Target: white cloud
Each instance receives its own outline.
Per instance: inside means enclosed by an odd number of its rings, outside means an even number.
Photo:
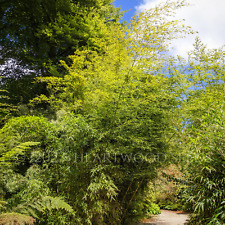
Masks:
[[[191,26],[193,30],[198,31],[198,35],[205,45],[210,48],[216,48],[220,47],[225,44],[225,0],[188,0],[191,6],[183,8],[177,11],[177,19],[185,19],[185,24]],[[195,37],[192,35],[184,39],[176,40],[174,43],[174,52],[185,57],[187,51],[191,50]],[[165,2],[167,0],[143,0],[142,4],[135,8],[140,11],[151,8],[155,6],[161,2]]]

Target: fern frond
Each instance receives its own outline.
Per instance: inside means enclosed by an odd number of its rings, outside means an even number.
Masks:
[[[39,212],[43,212],[43,208],[41,203],[39,202],[34,202],[34,203],[29,205],[30,207],[38,211]]]
[[[29,207],[27,209],[28,214],[35,218],[38,218],[37,211],[36,209],[31,209],[33,208]]]
[[[20,225],[26,225],[24,224],[30,225],[34,225],[34,224],[36,220],[32,217],[25,215],[13,212],[12,213],[8,213],[0,214],[0,224],[5,225],[11,225],[15,224]]]
[[[25,215],[30,216],[34,218],[38,218],[38,215],[37,215],[39,211],[40,210],[35,209],[37,208],[32,208],[28,206],[26,207],[17,208],[14,210],[12,210],[23,215]]]
[[[1,158],[0,156],[0,162],[4,162],[11,161],[15,158],[16,155],[20,155],[25,154],[23,153],[31,148],[31,147],[36,146],[40,144],[39,142],[24,142],[26,143],[22,143],[3,154]]]
[[[8,203],[5,201],[0,200],[0,207],[4,207],[2,206]]]
[[[60,197],[56,197],[46,196],[42,198],[42,204],[47,210],[51,211],[53,209],[60,210],[64,210],[70,213],[74,213],[74,211],[72,207],[62,199]]]
[[[5,208],[5,206],[7,203],[8,202],[2,201],[0,199],[0,210]]]
[[[41,204],[39,199],[33,199],[33,201],[31,202],[23,202],[17,205],[16,207],[12,208],[12,210],[10,211],[25,215],[30,216],[32,216],[34,218],[38,218],[38,213],[39,213],[43,212],[43,208],[42,204]]]
[[[34,224],[35,220],[34,218],[38,219],[38,213],[40,213],[46,210],[51,211],[55,209],[56,210],[64,210],[72,214],[74,213],[74,211],[72,207],[62,199],[59,197],[44,196],[46,197],[44,197],[40,199],[34,199],[33,202],[26,203],[26,202],[22,203],[18,205],[14,208],[12,209],[12,213],[8,213],[2,214],[0,216],[0,224],[12,225],[15,224],[19,225],[23,225],[27,224],[32,225]]]

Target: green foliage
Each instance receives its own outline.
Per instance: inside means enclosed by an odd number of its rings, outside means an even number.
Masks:
[[[6,204],[8,203],[4,201],[0,201],[0,206],[1,212],[3,208],[4,209],[5,208],[5,204]]]
[[[170,7],[173,6],[173,10],[180,6],[175,4],[168,4],[155,10],[140,14],[138,18],[134,19],[130,27],[110,26],[112,32],[106,33],[110,44],[99,41],[98,43],[104,50],[104,54],[91,50],[78,50],[69,58],[72,62],[68,65],[65,61],[61,62],[69,73],[62,78],[49,77],[45,78],[38,78],[38,82],[45,82],[51,95],[33,99],[32,103],[39,103],[43,100],[49,102],[56,110],[60,110],[56,122],[57,141],[47,149],[52,157],[63,164],[55,164],[51,161],[52,174],[57,171],[53,180],[57,185],[56,191],[68,196],[72,205],[78,212],[79,224],[128,224],[148,214],[156,205],[150,206],[151,202],[143,203],[144,191],[148,182],[156,177],[156,170],[165,164],[165,160],[156,160],[156,156],[167,154],[169,146],[169,138],[174,131],[170,118],[173,111],[179,103],[176,99],[178,95],[171,86],[175,79],[163,74],[164,64],[168,58],[165,51],[174,35],[185,31],[184,27],[174,28],[178,21],[170,21],[157,11],[171,13]],[[154,40],[160,30],[164,41],[162,45],[152,45],[149,40]],[[152,24],[147,23],[147,19],[152,19]],[[163,27],[157,27],[158,22]],[[138,34],[143,39],[137,39]]]
[[[66,60],[67,56],[72,55],[77,49],[88,48],[103,51],[101,46],[98,44],[101,39],[107,41],[107,36],[104,34],[107,27],[119,20],[121,14],[118,9],[114,7],[111,0],[90,0],[92,1],[76,0],[52,0],[46,1],[40,0],[20,1],[8,0],[10,1],[1,0],[0,9],[1,13],[0,18],[0,36],[1,58],[1,77],[1,87],[9,92],[9,102],[15,105],[19,103],[28,104],[29,100],[41,94],[48,94],[44,85],[33,82],[37,76],[63,76],[65,72],[64,68],[60,64],[60,60]],[[47,108],[48,104],[41,104],[39,108]]]
[[[71,222],[71,221],[74,216],[74,211],[70,205],[63,200],[62,198],[58,197],[45,196],[35,204],[38,205],[40,207],[39,212],[41,212],[41,214],[37,219],[36,224],[53,224],[51,223],[58,224],[73,224],[74,222],[75,221]]]
[[[26,224],[34,224],[34,222],[37,222],[37,224],[42,224],[40,223],[43,218],[43,217],[39,218],[40,213],[42,213],[42,215],[51,216],[55,214],[59,216],[60,212],[64,213],[65,220],[66,218],[66,213],[69,213],[71,218],[74,212],[74,211],[71,206],[64,201],[64,200],[59,197],[58,197],[45,196],[40,199],[33,199],[26,203],[22,203],[13,208],[11,212],[4,213],[0,214],[0,220],[1,224],[17,224],[21,225]],[[45,221],[45,224],[48,224],[47,221]],[[58,217],[58,221],[60,221],[59,219]]]
[[[134,197],[134,199],[131,203],[130,207],[127,213],[128,214],[125,218],[125,224],[135,224],[141,220],[144,219],[148,219],[152,217],[154,215],[160,214],[161,213],[160,208],[155,202],[154,195],[154,191],[153,187],[151,183],[148,183],[145,187],[141,189],[141,191],[137,193]]]
[[[157,215],[161,213],[159,205],[156,204],[152,202],[148,202],[147,207],[147,216],[149,217],[153,215]]]
[[[35,146],[39,144],[39,142],[26,142],[21,144],[20,144],[17,146],[13,148],[9,151],[8,150],[5,154],[2,150],[1,152],[2,156],[1,155],[0,160],[1,164],[3,162],[9,162],[13,160],[15,161],[16,157],[19,155],[25,154],[23,153],[31,148],[29,147]]]
[[[42,210],[46,210],[50,211],[54,209],[59,210],[61,209],[66,211],[70,213],[74,213],[74,211],[70,205],[69,205],[63,200],[58,197],[56,197],[46,196],[42,198],[41,203],[43,207],[44,205],[44,209]]]
[[[7,222],[11,222],[13,220],[17,221],[20,224],[25,224],[26,221],[34,221],[39,222],[43,217],[43,215],[50,216],[57,213],[57,214],[64,213],[64,218],[73,218],[74,211],[70,205],[64,200],[60,197],[53,197],[48,195],[50,192],[46,184],[41,181],[41,177],[37,169],[31,167],[28,170],[26,176],[24,176],[22,182],[18,180],[19,177],[21,181],[22,176],[12,171],[10,175],[9,173],[10,171],[5,170],[4,173],[5,177],[4,183],[0,186],[4,186],[4,190],[8,193],[14,194],[8,199],[8,204],[3,208],[2,213],[0,217],[3,221]],[[12,176],[18,176],[14,181],[12,178]],[[31,175],[35,172],[36,179]],[[43,173],[42,176],[43,179]]]
[[[46,140],[47,133],[50,128],[50,124],[48,123],[47,119],[42,116],[38,117],[39,116],[20,116],[22,117],[13,118],[2,128],[1,133],[1,140],[4,144],[4,142],[9,142],[10,139],[10,141],[11,146],[9,147],[12,147],[14,142],[18,141],[21,142],[34,142],[34,141],[38,142],[42,142]]]
[[[165,207],[177,210],[181,203],[176,198],[181,188],[190,205],[194,206],[194,213],[191,222],[195,224],[224,224],[224,155],[223,142],[224,120],[224,61],[222,49],[208,51],[197,38],[194,51],[190,54],[188,64],[181,58],[176,59],[167,55],[172,39],[191,33],[191,29],[174,20],[170,19],[176,9],[185,5],[184,1],[168,2],[148,11],[136,15],[128,26],[123,26],[116,22],[109,21],[118,18],[110,1],[51,1],[47,2],[41,1],[6,2],[1,6],[5,13],[5,20],[1,20],[1,27],[10,24],[8,38],[0,39],[6,44],[3,50],[4,57],[15,57],[29,68],[39,70],[42,75],[49,72],[55,76],[38,77],[37,84],[47,88],[47,92],[35,96],[30,102],[30,106],[48,104],[51,110],[56,112],[51,121],[42,116],[22,116],[10,119],[0,131],[1,150],[0,187],[1,200],[6,200],[7,204],[2,207],[1,220],[7,222],[15,218],[22,223],[32,224],[36,218],[36,224],[91,224],[130,224],[148,216],[159,213],[159,207],[155,204],[155,200]],[[164,168],[179,154],[178,148],[183,155],[191,155],[192,159],[184,168],[183,179],[167,177],[159,183],[161,190],[157,190],[160,198],[153,192],[148,182],[156,180],[159,169]],[[176,182],[179,179],[185,184],[179,189]],[[24,10],[31,4],[35,6],[30,12]],[[11,13],[18,17],[16,21],[12,21]],[[15,51],[8,48],[13,42]],[[0,33],[4,37],[6,30]],[[18,29],[22,35],[17,35]],[[64,71],[64,76],[59,75]]]
[[[2,126],[6,120],[10,118],[11,114],[16,111],[16,107],[15,107],[8,102],[9,98],[8,93],[8,91],[4,90],[0,90],[0,125]]]
[[[181,134],[183,153],[189,155],[188,159],[183,166],[185,177],[184,181],[187,186],[184,192],[184,196],[189,204],[192,205],[194,213],[189,224],[224,224],[225,220],[224,209],[224,168],[225,156],[223,144],[224,122],[224,53],[222,49],[208,51],[204,45],[197,38],[194,51],[190,55],[191,72],[187,76],[192,86],[188,91],[187,101],[183,105],[183,118],[186,124]]]
[[[223,202],[225,197],[224,192],[224,186],[225,182],[224,178],[225,156],[223,145],[224,117],[220,107],[213,108],[212,105],[207,114],[201,117],[201,125],[196,128],[192,128],[192,132],[195,132],[195,139],[191,138],[189,147],[192,151],[193,162],[188,166],[191,166],[190,176],[194,178],[189,178],[188,182],[190,182],[189,187],[189,201],[193,203],[194,211],[197,216],[192,218],[194,223],[199,222],[203,224],[222,224],[225,222],[224,218],[224,206]]]
[[[1,5],[1,11],[3,12],[0,18],[1,36],[2,55],[4,59],[9,58],[15,59],[19,62],[22,60],[23,65],[27,63],[33,65],[38,64],[45,67],[49,64],[56,65],[62,57],[65,57],[71,54],[79,47],[87,45],[92,46],[98,43],[92,43],[93,38],[102,36],[101,31],[102,24],[108,20],[116,19],[118,15],[116,14],[117,10],[110,4],[112,0],[79,1],[59,0],[46,2],[41,0],[39,1],[3,1]]]
[[[164,170],[158,174],[158,178],[155,180],[154,185],[154,194],[155,201],[153,201],[159,205],[161,209],[174,210],[187,210],[186,206],[185,208],[185,203],[181,197],[181,192],[184,188],[184,184],[182,184],[182,181],[183,175],[175,165],[171,165],[168,167],[164,168]]]

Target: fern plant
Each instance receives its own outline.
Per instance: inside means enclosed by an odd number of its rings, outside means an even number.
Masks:
[[[2,156],[0,158],[0,162],[3,163],[10,163],[11,161],[15,161],[18,156],[23,154],[28,150],[32,148],[30,147],[36,146],[40,143],[38,142],[24,142],[26,143],[21,143],[16,146],[8,151],[2,154]]]
[[[55,210],[63,210],[69,213],[73,214],[74,212],[73,208],[61,198],[59,197],[44,196],[39,203],[42,207],[42,210],[46,210],[50,211]]]
[[[14,224],[19,225],[23,225],[27,224],[29,225],[33,225],[36,221],[41,215],[43,213],[47,214],[52,211],[63,211],[68,213],[72,216],[74,212],[73,208],[61,198],[59,197],[45,196],[39,199],[34,199],[33,202],[25,202],[18,205],[7,212],[0,214],[0,224],[8,225],[12,225]],[[0,204],[6,204],[6,202],[2,201],[1,200]]]

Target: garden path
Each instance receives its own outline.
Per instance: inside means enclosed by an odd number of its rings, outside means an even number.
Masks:
[[[187,213],[176,211],[165,210],[161,210],[161,214],[157,215],[150,219],[143,220],[139,225],[183,225],[187,223],[189,215]]]

